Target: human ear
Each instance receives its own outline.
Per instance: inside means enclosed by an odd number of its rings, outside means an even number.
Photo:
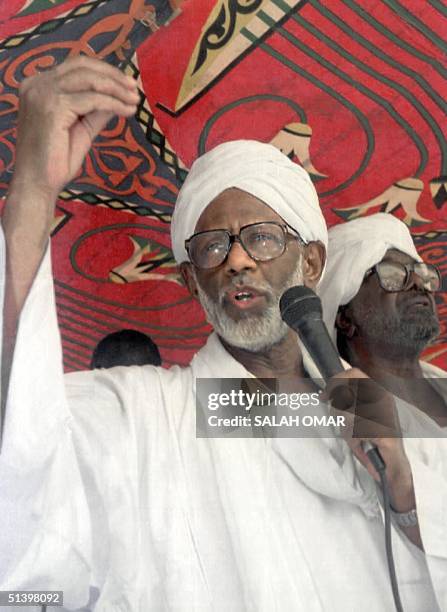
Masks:
[[[326,259],[326,251],[324,245],[319,242],[311,242],[304,247],[303,260],[303,265],[302,270],[303,274],[304,284],[310,288],[315,289],[323,271]]]
[[[351,318],[349,309],[349,305],[344,306],[340,306],[336,316],[335,325],[336,329],[342,334],[348,338],[353,338],[357,333],[357,329]]]
[[[196,279],[194,273],[192,264],[189,262],[182,262],[179,267],[181,275],[190,293],[193,297],[197,298],[198,294]]]

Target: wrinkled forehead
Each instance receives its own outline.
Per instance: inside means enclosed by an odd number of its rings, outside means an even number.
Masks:
[[[208,204],[201,214],[195,226],[194,233],[215,229],[227,229],[233,232],[237,232],[240,227],[250,224],[265,221],[275,221],[284,224],[286,223],[282,217],[269,205],[255,196],[245,191],[234,187],[225,190],[221,193]]]

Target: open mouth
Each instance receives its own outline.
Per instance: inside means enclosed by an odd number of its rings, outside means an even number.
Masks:
[[[245,301],[249,300],[253,298],[253,294],[250,292],[241,292],[235,294],[234,299],[238,301]]]
[[[227,301],[235,307],[241,309],[250,308],[260,304],[266,300],[265,295],[250,287],[245,287],[230,291],[226,293],[226,297]]]

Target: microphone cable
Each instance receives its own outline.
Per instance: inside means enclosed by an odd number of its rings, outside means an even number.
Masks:
[[[389,575],[392,591],[396,612],[404,612],[400,597],[395,565],[392,544],[391,517],[391,497],[386,474],[386,465],[377,448],[370,443],[365,443],[364,449],[380,478],[383,495],[385,531],[385,543],[388,568]]]

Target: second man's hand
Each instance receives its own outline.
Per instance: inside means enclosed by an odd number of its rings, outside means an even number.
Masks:
[[[373,380],[369,378],[359,369],[353,368],[337,375],[329,382],[326,394],[337,414],[344,414],[348,426],[342,434],[354,455],[363,465],[374,479],[380,484],[380,477],[363,447],[362,442],[369,441],[377,447],[386,465],[385,472],[390,492],[393,509],[399,513],[406,513],[416,508],[416,501],[411,466],[405,451],[394,397]],[[403,529],[410,540],[420,548],[423,548],[418,525]]]

